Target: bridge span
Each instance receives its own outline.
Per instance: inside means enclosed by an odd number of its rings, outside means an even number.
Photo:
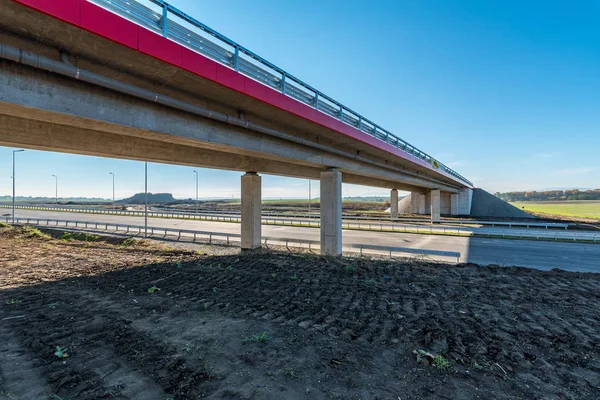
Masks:
[[[398,190],[411,191],[411,206],[414,213],[431,214],[432,222],[440,221],[440,214],[470,215],[473,184],[452,169],[361,115],[161,0],[124,1],[120,0],[0,0],[0,145],[117,158],[242,171],[242,248],[260,247],[261,227],[261,173],[321,180],[321,252],[337,256],[342,250],[341,212],[342,182],[387,188],[391,189],[392,218],[398,217]]]

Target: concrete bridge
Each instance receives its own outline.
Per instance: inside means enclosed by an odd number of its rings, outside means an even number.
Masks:
[[[433,222],[439,221],[441,214],[470,215],[473,189],[472,183],[437,160],[347,107],[161,0],[124,1],[120,0],[0,0],[0,145],[99,156],[242,171],[242,247],[249,249],[260,246],[261,228],[261,173],[321,180],[321,247],[323,254],[341,254],[341,182],[391,189],[392,217],[398,216],[398,190],[411,191],[410,210],[414,213],[430,214]]]

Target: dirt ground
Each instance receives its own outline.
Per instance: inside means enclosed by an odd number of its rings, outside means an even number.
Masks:
[[[600,399],[600,275],[474,265],[453,266],[402,261],[320,257],[308,254],[223,252],[211,247],[206,255],[191,251],[167,250],[153,244],[52,239],[31,231],[4,230],[0,234],[0,399],[402,399]]]

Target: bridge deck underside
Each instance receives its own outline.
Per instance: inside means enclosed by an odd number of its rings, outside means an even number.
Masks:
[[[194,151],[194,159],[186,162],[183,158],[159,156],[151,153],[136,154],[127,147],[101,153],[76,144],[83,136],[62,148],[54,146],[60,141],[55,133],[51,141],[41,142],[34,140],[33,132],[23,135],[21,143],[12,140],[10,131],[0,137],[1,143],[53,150],[220,168],[243,170],[252,165],[266,173],[315,178],[326,167],[336,167],[343,171],[345,182],[423,192],[433,187],[454,192],[460,185],[440,174],[349,137],[279,109],[179,68],[6,0],[0,0],[0,26],[5,29],[0,34],[1,41],[57,60],[59,49],[70,52],[72,62],[81,68],[237,117],[240,110],[253,122],[311,141],[402,169],[405,173],[392,172],[287,142],[283,143],[248,130],[228,128],[170,109],[132,99],[117,99],[117,95],[49,75],[37,76],[35,83],[31,77],[39,73],[28,70],[20,73],[6,62],[2,65],[3,73],[23,80],[18,84],[28,86],[30,93],[19,93],[20,99],[2,97],[2,115],[38,121],[41,130],[57,132],[60,125],[96,132],[111,132],[121,138],[113,140],[116,145],[126,137],[135,137],[180,146],[179,153]],[[12,93],[10,79],[3,79],[2,93]],[[51,97],[36,92],[35,86],[48,92],[55,90]],[[214,161],[224,155],[232,159],[225,163]],[[61,101],[66,94],[72,99],[71,104]],[[38,109],[24,111],[21,106]],[[56,88],[51,88],[57,81],[61,81]],[[91,96],[99,96],[94,103]],[[11,129],[0,128],[4,132]]]
[[[326,166],[335,165],[343,171],[344,182],[405,190],[421,190],[427,182],[393,172],[244,129],[230,126],[96,87],[92,87],[84,83],[6,61],[0,61],[0,143],[4,145],[98,156],[111,157],[243,171],[253,171],[295,177],[317,179]]]

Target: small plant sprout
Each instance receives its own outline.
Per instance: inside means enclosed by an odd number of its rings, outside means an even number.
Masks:
[[[182,262],[180,261],[177,262],[177,267],[178,269],[182,269],[183,265],[182,267]]]
[[[441,354],[435,355],[426,351],[422,350],[416,350],[412,352],[416,355],[416,361],[419,363],[425,362],[430,365],[432,365],[440,369],[448,369],[451,365],[449,361]]]
[[[48,303],[48,308],[53,309],[54,309],[59,305],[56,303],[50,303],[49,305]]]
[[[17,305],[22,303],[22,300],[12,299],[7,301],[6,300],[6,305]]]
[[[356,266],[354,264],[350,264],[345,267],[346,272],[347,272],[351,274],[355,273],[357,270]]]
[[[436,355],[434,358],[433,363],[434,366],[441,369],[447,369],[450,367],[450,363],[444,356],[440,355]]]
[[[155,286],[150,287],[147,291],[147,292],[151,294],[152,294],[156,292],[161,290],[161,289]]]
[[[268,332],[264,332],[261,334],[255,334],[249,337],[244,338],[243,342],[246,343],[266,343],[272,338],[266,333]]]
[[[297,276],[295,272],[294,275],[292,275],[290,279],[293,281],[297,280]]]
[[[67,348],[63,349],[59,346],[56,346],[56,350],[54,354],[56,356],[59,358],[63,359],[68,357],[69,355],[65,352],[69,349]]]
[[[136,243],[136,239],[132,238],[127,238],[119,245],[122,247],[130,247],[135,245]]]

